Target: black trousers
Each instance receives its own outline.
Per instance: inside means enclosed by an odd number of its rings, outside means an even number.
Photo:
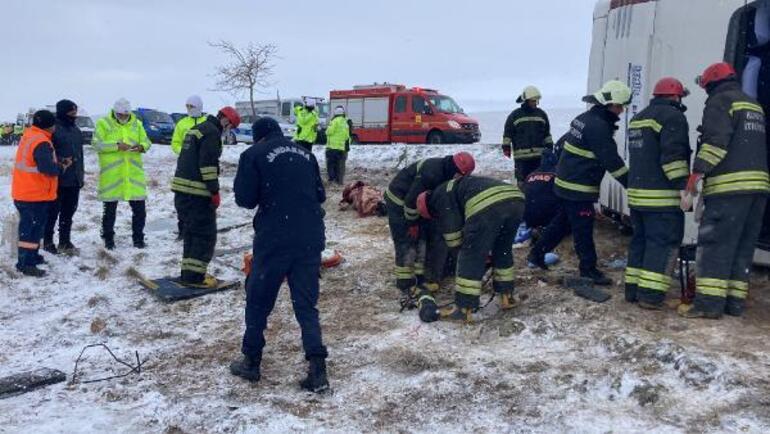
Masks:
[[[39,263],[39,253],[40,241],[43,236],[47,215],[51,206],[51,202],[34,202],[14,201],[14,204],[18,211],[20,216],[18,228],[18,260],[15,268],[20,270],[25,267],[34,266]]]
[[[395,275],[397,288],[403,291],[408,290],[422,281],[424,277],[425,239],[427,235],[425,230],[420,230],[420,236],[418,240],[414,240],[408,236],[408,228],[417,222],[412,223],[405,218],[403,207],[395,203],[386,196],[386,206],[390,231],[395,251]]]
[[[748,285],[755,247],[763,221],[764,212],[767,199],[765,195],[751,194],[747,195],[705,196],[705,208],[698,234],[696,293],[694,302],[695,308],[705,312],[720,314],[725,310],[726,302],[743,309],[748,293]]]
[[[662,303],[671,284],[673,270],[684,233],[684,213],[680,211],[665,211],[661,212],[631,209],[630,215],[633,228],[633,236],[629,245],[628,260],[625,277],[626,293],[627,300],[631,301],[636,300],[652,304],[658,304]]]
[[[514,274],[512,245],[514,237],[521,222],[524,207],[522,202],[512,200],[498,203],[491,206],[467,220],[463,229],[463,240],[458,257],[455,285],[455,302],[458,307],[475,309],[479,307],[479,298],[481,293],[486,266],[487,257],[491,252],[492,260],[494,290],[498,293],[506,293],[514,291]]]
[[[318,311],[316,307],[319,296],[319,272],[321,260],[320,252],[309,254],[305,251],[299,252],[261,251],[255,248],[253,253],[252,270],[246,284],[247,295],[245,313],[246,330],[242,342],[242,353],[248,357],[261,361],[263,351],[265,344],[264,331],[267,326],[267,320],[274,307],[281,285],[286,277],[291,294],[291,299],[296,319],[300,326],[304,352],[307,359],[319,357],[326,358],[328,354],[323,342]]]
[[[296,144],[306,149],[307,151],[312,153],[312,149],[313,143],[305,141],[299,140],[295,141]]]
[[[327,174],[330,182],[335,182],[340,185],[343,185],[346,168],[347,153],[344,151],[333,149],[327,149],[325,153],[326,159]]]
[[[541,158],[521,159],[514,159],[514,166],[515,178],[520,185],[524,183],[527,177],[540,166],[541,162]]]
[[[44,238],[45,243],[53,243],[54,230],[58,219],[59,225],[59,244],[68,243],[71,241],[71,232],[73,217],[78,207],[79,202],[80,188],[76,186],[68,187],[62,187],[60,186],[57,191],[57,200],[51,203],[46,224]]]
[[[134,242],[144,240],[144,229],[146,221],[146,208],[144,199],[136,201],[128,201],[132,211],[132,238]],[[104,202],[102,224],[102,238],[106,240],[113,240],[115,235],[114,228],[118,203],[116,200],[111,202]]]
[[[548,225],[542,232],[540,237],[532,249],[532,255],[542,258],[546,253],[554,250],[566,236],[572,233],[575,251],[579,259],[579,268],[581,273],[586,273],[596,268],[597,258],[593,236],[593,231],[595,216],[594,202],[562,200],[561,207]]]
[[[209,262],[213,259],[217,236],[216,211],[209,197],[198,196],[181,193],[175,193],[175,206],[179,218],[182,224],[183,252],[183,257],[181,265],[181,280],[186,283],[200,283],[204,280]]]

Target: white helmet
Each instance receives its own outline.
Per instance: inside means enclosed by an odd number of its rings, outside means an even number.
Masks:
[[[334,115],[343,115],[345,114],[345,110],[343,106],[336,106],[334,110]]]
[[[615,104],[620,105],[627,105],[631,102],[632,92],[630,88],[625,84],[617,80],[612,80],[605,83],[600,90],[583,98],[584,102],[601,105]]]
[[[527,86],[523,90],[521,95],[517,98],[516,103],[522,103],[528,100],[541,100],[542,96],[538,88],[534,86]]]

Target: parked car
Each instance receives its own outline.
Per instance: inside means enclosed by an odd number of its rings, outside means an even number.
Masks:
[[[86,145],[90,144],[92,140],[95,128],[95,124],[92,118],[86,115],[80,114],[75,118],[75,124],[80,128],[83,139],[83,143]]]
[[[171,113],[170,115],[175,125],[178,121],[187,116],[187,114],[185,113]]]
[[[237,142],[244,143],[253,143],[252,126],[255,121],[263,117],[268,117],[277,121],[285,138],[292,139],[296,130],[295,126],[286,122],[280,117],[275,115],[261,113],[256,116],[247,115],[241,116],[241,123],[238,128],[231,130],[231,136],[227,142],[229,144],[233,144]]]
[[[158,143],[170,144],[172,137],[175,124],[169,113],[147,108],[138,108],[133,112],[142,123],[151,142]]]

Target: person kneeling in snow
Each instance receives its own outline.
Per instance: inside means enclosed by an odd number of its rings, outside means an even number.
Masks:
[[[432,193],[426,192],[420,194],[417,203],[419,214],[426,219],[436,218],[448,247],[459,249],[455,282],[455,305],[440,312],[440,318],[470,322],[472,312],[478,308],[487,258],[491,251],[493,271],[493,285],[495,292],[502,295],[501,308],[508,309],[514,307],[514,274],[512,246],[511,242],[522,219],[524,196],[517,187],[494,179],[472,176],[465,176],[440,185]],[[431,321],[422,307],[435,307],[435,302],[429,294],[422,290],[418,302],[421,312],[421,319]]]
[[[229,365],[231,374],[256,382],[261,378],[260,367],[265,340],[263,334],[283,280],[287,278],[296,317],[300,326],[305,357],[310,363],[308,375],[299,385],[304,389],[315,392],[321,392],[329,388],[326,372],[327,349],[323,344],[318,311],[316,307],[319,295],[319,274],[325,242],[324,211],[321,205],[326,198],[318,164],[313,154],[303,147],[284,138],[281,129],[275,120],[265,117],[254,123],[252,135],[256,144],[241,154],[234,185],[235,199],[238,206],[249,209],[258,207],[253,226],[255,230],[252,267],[246,286],[247,297],[245,315],[246,330],[243,339],[242,351],[244,358]]]

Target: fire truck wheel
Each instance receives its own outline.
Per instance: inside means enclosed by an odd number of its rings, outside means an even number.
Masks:
[[[428,134],[427,141],[430,144],[440,144],[444,143],[444,139],[443,134],[439,131],[433,131]]]

